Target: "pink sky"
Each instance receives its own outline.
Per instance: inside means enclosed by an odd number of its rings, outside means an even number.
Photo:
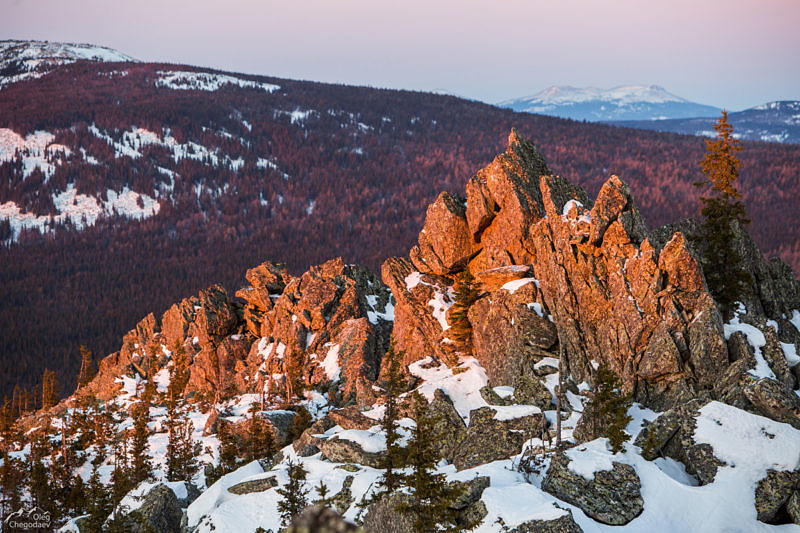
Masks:
[[[27,38],[102,44],[147,61],[168,61],[264,75],[385,87],[443,91],[489,102],[535,93],[550,85],[610,87],[625,84],[656,84],[691,100],[736,110],[779,99],[800,99],[800,0],[501,0],[496,2],[463,0],[392,1],[380,0],[237,1],[129,0],[0,0],[0,38]]]

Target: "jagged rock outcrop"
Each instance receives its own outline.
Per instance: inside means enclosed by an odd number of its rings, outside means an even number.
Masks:
[[[626,464],[613,462],[613,469],[595,472],[591,481],[569,469],[570,459],[561,452],[553,457],[546,476],[542,483],[542,489],[562,500],[581,508],[588,516],[602,523],[610,525],[623,525],[628,523],[639,515],[644,510],[644,503],[641,494],[641,483],[634,468]]]
[[[696,396],[700,390],[713,391],[731,363],[720,314],[707,288],[699,259],[704,251],[688,238],[696,229],[691,223],[678,224],[649,233],[628,186],[615,175],[607,180],[593,203],[582,189],[551,173],[533,145],[512,131],[507,150],[474,176],[467,185],[466,231],[458,209],[445,209],[446,197],[439,197],[410,260],[392,257],[383,264],[382,277],[397,299],[393,339],[399,348],[418,355],[431,355],[446,361],[452,347],[447,335],[447,309],[454,299],[450,286],[461,262],[421,260],[421,249],[433,250],[431,243],[464,242],[466,234],[472,245],[467,267],[485,291],[467,314],[473,331],[473,354],[487,370],[491,385],[512,385],[514,376],[526,373],[540,359],[557,354],[560,342],[565,350],[564,366],[576,383],[593,378],[595,363],[604,362],[621,377],[623,389],[648,406],[662,410]],[[786,313],[799,306],[800,286],[784,268],[766,263],[747,234],[740,228],[742,247],[754,278],[758,304],[753,305],[754,317],[765,313],[777,322],[783,342],[800,340]],[[797,384],[776,342],[771,342],[776,376],[789,388]],[[433,223],[436,214],[448,211],[452,223]],[[432,235],[433,227],[452,233],[445,236]],[[777,295],[780,286],[787,295]]]
[[[376,400],[372,388],[380,369],[380,361],[388,343],[394,311],[391,294],[378,278],[364,268],[345,264],[339,258],[310,269],[300,277],[292,277],[283,266],[267,262],[247,271],[249,286],[237,291],[237,296],[245,301],[244,305],[230,298],[224,288],[215,285],[170,307],[158,321],[151,313],[124,337],[121,350],[101,360],[98,374],[87,389],[103,400],[110,399],[119,388],[118,378],[123,375],[144,375],[163,367],[168,363],[167,354],[179,347],[185,351],[189,360],[189,378],[184,394],[191,400],[220,400],[239,394],[269,389],[274,395],[285,391],[284,373],[292,367],[307,386],[342,385],[332,388],[332,401],[346,403],[354,399],[367,406]]]
[[[311,269],[298,278],[278,277],[268,265],[261,269],[259,276],[251,275],[252,280],[263,284],[246,291],[255,295],[247,303],[260,313],[260,338],[252,344],[244,366],[239,373],[243,381],[254,380],[259,388],[265,386],[276,392],[284,390],[284,382],[268,383],[275,376],[283,376],[288,370],[297,369],[302,380],[312,387],[341,380],[341,401],[356,399],[363,405],[373,401],[372,384],[377,378],[382,355],[386,347],[392,318],[390,292],[365,268],[344,264],[340,258]],[[269,306],[260,307],[265,291],[269,296]],[[268,293],[285,282],[281,294]]]
[[[462,269],[470,258],[472,250],[471,243],[467,233],[466,204],[465,200],[443,192],[427,210],[425,224],[419,235],[418,244],[412,248],[409,255],[416,269],[423,272],[439,275],[446,275]]]

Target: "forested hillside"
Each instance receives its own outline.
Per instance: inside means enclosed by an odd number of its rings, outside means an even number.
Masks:
[[[335,256],[376,269],[386,257],[404,252],[414,241],[428,205],[441,190],[461,192],[472,173],[503,148],[512,125],[548,155],[549,168],[595,194],[610,174],[618,174],[629,184],[650,228],[697,213],[696,182],[705,142],[699,138],[570,121],[515,112],[448,96],[217,73],[198,74],[190,67],[161,64],[102,64],[78,62],[36,79],[16,83],[0,91],[0,239],[6,244],[0,248],[0,395],[10,395],[14,385],[36,386],[45,367],[56,369],[62,383],[73,383],[80,364],[78,345],[85,344],[99,357],[119,348],[119,338],[145,314],[162,312],[168,305],[213,283],[222,283],[232,292],[243,283],[243,271],[265,260],[286,262],[294,273]],[[800,265],[800,226],[790,222],[798,216],[800,147],[743,142],[741,187],[753,223],[750,231],[766,254],[778,254],[797,270]]]

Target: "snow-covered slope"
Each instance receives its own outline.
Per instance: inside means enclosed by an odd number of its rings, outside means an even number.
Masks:
[[[500,106],[524,112],[535,113],[579,120],[597,121],[620,120],[657,120],[673,118],[715,115],[720,111],[716,108],[695,103],[675,95],[656,85],[625,85],[606,90],[592,87],[582,88],[567,86],[552,86],[534,95],[500,102]]]
[[[728,118],[735,130],[734,137],[745,140],[750,140],[796,144],[800,142],[800,101],[774,101],[741,111],[728,113]],[[617,122],[618,125],[636,128],[713,137],[717,135],[713,128],[714,118],[704,118],[687,118],[659,121],[633,121]]]
[[[7,85],[26,79],[39,77],[59,66],[75,62],[79,60],[86,60],[106,62],[137,62],[135,58],[106,47],[88,44],[62,43],[43,41],[2,40],[0,44],[0,89]]]

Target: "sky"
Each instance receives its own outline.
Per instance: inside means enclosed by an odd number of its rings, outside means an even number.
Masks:
[[[204,0],[0,0],[0,39],[31,39],[92,43],[107,46],[146,61],[173,62],[262,75],[360,85],[445,92],[491,103],[532,94],[552,85],[608,87],[631,84],[655,84],[695,102],[738,110],[775,100],[800,99],[800,0],[502,0],[498,1],[446,0],[227,0],[223,2]]]

